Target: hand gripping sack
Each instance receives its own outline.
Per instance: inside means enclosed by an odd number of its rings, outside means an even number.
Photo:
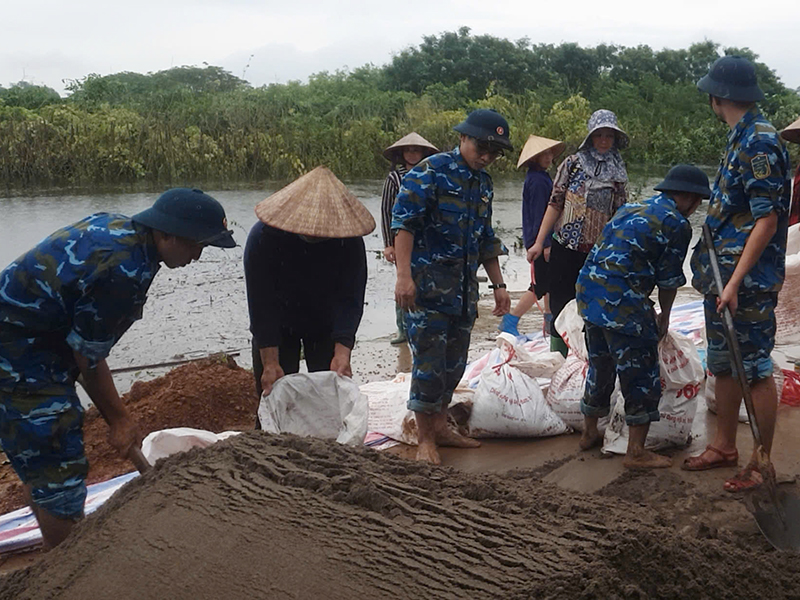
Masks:
[[[276,382],[270,394],[262,395],[258,415],[263,430],[273,433],[289,433],[335,440],[342,444],[357,446],[363,444],[367,432],[368,416],[368,402],[352,379],[342,377],[331,371],[301,373],[284,376]]]
[[[471,415],[468,424],[470,435],[477,437],[539,437],[563,434],[568,431],[566,424],[555,414],[545,400],[540,388],[535,380],[511,364],[521,355],[520,348],[501,335],[496,342],[501,349],[502,360],[499,364],[486,367],[482,373],[475,393]]]
[[[700,358],[693,343],[688,337],[673,331],[669,331],[658,347],[661,376],[661,399],[659,404],[660,420],[651,424],[645,444],[648,449],[658,449],[674,446],[684,446],[689,443],[700,391],[704,380],[704,372]],[[625,423],[624,399],[617,383],[612,399],[611,421],[605,432],[602,452],[622,454],[626,453],[628,440],[628,427]]]
[[[588,360],[588,354],[585,341],[584,332],[584,322],[578,311],[576,300],[571,300],[564,308],[555,320],[555,328],[567,346],[569,347],[570,353],[584,361]]]

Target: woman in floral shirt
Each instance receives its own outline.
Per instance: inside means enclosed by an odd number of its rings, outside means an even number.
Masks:
[[[588,122],[588,134],[579,147],[577,153],[566,158],[559,167],[547,211],[532,251],[534,259],[543,253],[545,240],[552,233],[552,244],[549,257],[551,277],[550,286],[550,306],[554,321],[569,301],[575,298],[575,286],[581,267],[607,222],[626,201],[627,171],[619,150],[626,148],[629,142],[628,136],[618,125],[616,116],[612,111],[601,109],[592,114]],[[551,331],[551,349],[567,354],[567,349],[554,327]]]

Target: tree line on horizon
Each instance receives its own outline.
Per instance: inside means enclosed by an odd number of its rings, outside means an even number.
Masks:
[[[408,131],[416,131],[443,150],[453,147],[458,137],[451,129],[475,108],[495,108],[509,120],[514,147],[519,150],[530,133],[567,141],[568,151],[574,150],[585,135],[587,118],[598,107],[615,111],[632,144],[623,154],[630,167],[688,162],[704,165],[717,164],[724,143],[725,125],[718,122],[695,83],[721,54],[740,54],[753,60],[766,98],[759,106],[778,128],[800,116],[800,97],[748,48],[723,48],[708,39],[683,49],[655,51],[646,45],[631,47],[604,44],[586,48],[574,43],[534,44],[528,39],[512,41],[463,29],[424,37],[421,43],[400,52],[385,66],[366,65],[351,71],[323,72],[310,76],[307,83],[295,81],[256,87],[218,66],[184,66],[147,74],[124,72],[103,76],[94,74],[68,82],[66,99],[50,88],[22,82],[0,89],[0,176],[7,188],[53,185],[79,185],[142,182],[173,185],[204,182],[231,183],[292,179],[323,163],[344,179],[384,176],[389,167],[380,152]],[[495,162],[492,173],[514,172],[516,154]]]

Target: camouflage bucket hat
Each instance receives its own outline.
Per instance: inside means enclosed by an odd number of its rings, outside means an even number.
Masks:
[[[619,127],[617,117],[614,112],[606,109],[601,109],[594,112],[590,117],[587,124],[588,134],[580,145],[578,149],[582,150],[591,145],[590,142],[592,133],[599,129],[606,128],[615,130],[615,147],[619,150],[627,148],[629,144],[629,138],[625,131]]]

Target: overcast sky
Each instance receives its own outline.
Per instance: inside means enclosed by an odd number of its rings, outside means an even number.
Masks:
[[[571,0],[567,1],[527,0],[412,0],[389,2],[354,0],[144,0],[122,2],[111,0],[32,0],[22,1],[0,0],[0,86],[23,80],[64,91],[63,80],[82,78],[90,73],[107,74],[123,71],[152,72],[176,66],[209,64],[222,66],[255,85],[299,79],[319,71],[390,62],[393,53],[420,42],[423,36],[470,26],[474,34],[489,34],[514,40],[527,36],[534,43],[576,42],[584,46],[608,43],[629,46],[645,44],[655,49],[688,47],[691,43],[710,39],[724,46],[749,46],[790,88],[800,87],[800,59],[796,44],[800,20],[797,0],[754,1],[678,0],[657,3],[640,0]]]

